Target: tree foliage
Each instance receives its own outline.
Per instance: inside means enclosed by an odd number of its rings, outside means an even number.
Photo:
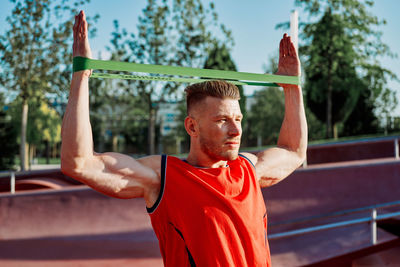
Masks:
[[[0,84],[10,92],[15,92],[21,101],[22,113],[20,154],[21,158],[21,170],[26,168],[25,155],[26,127],[28,119],[28,103],[31,98],[40,98],[49,93],[60,93],[66,88],[65,84],[69,83],[71,55],[72,26],[74,15],[78,12],[77,8],[90,0],[61,1],[57,4],[49,0],[23,0],[19,1],[12,1],[16,5],[6,20],[10,28],[0,38],[1,71],[0,76]]]
[[[4,95],[0,92],[0,152],[0,170],[9,170],[13,169],[14,165],[15,158],[18,153],[17,137],[17,133],[11,118],[9,105],[5,105]]]
[[[360,80],[356,71],[354,59],[355,53],[350,36],[346,36],[342,22],[338,14],[333,14],[329,8],[319,22],[312,30],[313,37],[310,45],[302,47],[301,52],[310,56],[305,65],[306,81],[305,88],[307,105],[319,119],[326,122],[327,126],[328,137],[332,137],[332,131],[337,123],[346,121],[353,110],[358,100],[361,91],[365,90],[365,84]]]
[[[61,124],[62,120],[60,114],[56,111],[54,106],[52,106],[46,98],[32,98],[28,100],[29,110],[26,131],[26,138],[29,145],[29,157],[35,156],[37,150],[44,152],[46,157],[49,158],[49,154],[50,148],[56,146],[61,140]],[[20,110],[22,99],[16,98],[13,102],[9,104],[10,110],[10,115],[12,118],[12,122],[18,136],[21,136],[21,126],[21,110]]]
[[[38,101],[30,104],[32,108],[29,114],[28,124],[27,139],[30,144],[39,145],[44,142],[48,142],[52,145],[61,141],[61,118],[59,114],[50,106],[44,101]]]
[[[248,141],[248,145],[255,145],[259,146],[264,145],[276,144],[279,134],[285,111],[283,91],[277,87],[266,87],[261,90],[255,92],[251,98],[255,100],[251,106],[248,115],[248,126],[249,124],[247,135]],[[278,69],[278,53],[268,58],[268,64],[264,66],[265,73],[275,73]]]
[[[303,7],[309,15],[309,21],[300,23],[302,29],[301,38],[304,42],[300,49],[300,53],[303,57],[306,76],[305,92],[307,105],[319,119],[325,121],[327,128],[327,137],[333,137],[334,125],[340,123],[344,130],[343,135],[354,134],[362,134],[365,129],[377,129],[375,125],[377,114],[383,114],[387,116],[389,112],[386,107],[393,107],[397,102],[394,94],[387,85],[388,79],[397,79],[394,73],[379,63],[379,57],[386,56],[394,56],[387,45],[381,41],[382,33],[379,28],[387,23],[384,19],[380,20],[368,10],[375,2],[368,0],[363,1],[343,0],[295,0],[296,4]],[[350,130],[354,121],[360,122],[365,126]],[[362,116],[368,112],[368,116]]]
[[[251,106],[248,118],[248,123],[251,127],[249,129],[249,138],[254,139],[258,139],[258,145],[268,145],[276,144],[279,134],[284,115],[284,95],[282,89],[275,87],[268,87],[256,92],[253,96],[255,99],[255,103]],[[263,142],[260,144],[259,141]]]

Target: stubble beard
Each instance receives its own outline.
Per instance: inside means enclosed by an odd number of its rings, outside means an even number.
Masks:
[[[238,149],[233,149],[225,151],[223,151],[222,145],[218,143],[211,139],[205,138],[204,136],[200,136],[199,143],[200,141],[200,149],[213,160],[220,160],[229,161],[236,160],[238,156]]]

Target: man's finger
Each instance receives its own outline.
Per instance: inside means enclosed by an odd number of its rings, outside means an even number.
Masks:
[[[293,56],[293,54],[291,50],[292,44],[290,36],[288,36],[287,39],[287,44],[288,56]]]
[[[85,36],[86,36],[88,28],[88,25],[85,15],[83,15],[83,29]]]
[[[297,52],[292,41],[290,36],[288,36],[287,41],[288,53],[290,56],[297,57]]]
[[[283,50],[284,56],[288,56],[287,40],[287,35],[285,32],[283,40]]]
[[[295,48],[293,43],[291,43],[290,47],[290,51],[291,55],[297,58],[297,52]]]
[[[80,17],[80,14],[78,14],[77,17],[76,26],[76,28],[77,38],[79,33]]]
[[[83,14],[81,14],[80,19],[80,23],[79,28],[80,38],[84,38],[84,23]]]
[[[279,55],[280,59],[284,57],[283,44],[283,39],[281,39],[280,44],[279,51]]]

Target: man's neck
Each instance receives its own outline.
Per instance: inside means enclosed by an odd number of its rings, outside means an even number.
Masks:
[[[186,160],[189,164],[196,167],[211,168],[217,168],[226,167],[227,165],[227,161],[219,160],[214,160],[209,157],[206,155],[199,155],[198,153],[194,153],[191,150]]]

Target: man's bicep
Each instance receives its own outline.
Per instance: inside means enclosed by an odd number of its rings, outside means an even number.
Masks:
[[[149,166],[156,166],[155,162],[160,162],[159,156],[154,156],[145,158],[142,160],[137,160],[127,155],[111,152],[105,153],[95,153],[93,157],[87,161],[83,170],[82,173],[83,182],[87,184],[96,190],[111,196],[121,198],[126,198],[143,197],[145,193],[146,187],[153,185],[155,186],[159,180],[157,167],[153,168]]]
[[[276,184],[284,179],[300,166],[301,162],[302,161],[298,158],[298,154],[287,149],[278,147],[274,147],[258,153],[257,158],[256,170],[257,176],[260,182],[261,187],[267,187]]]

